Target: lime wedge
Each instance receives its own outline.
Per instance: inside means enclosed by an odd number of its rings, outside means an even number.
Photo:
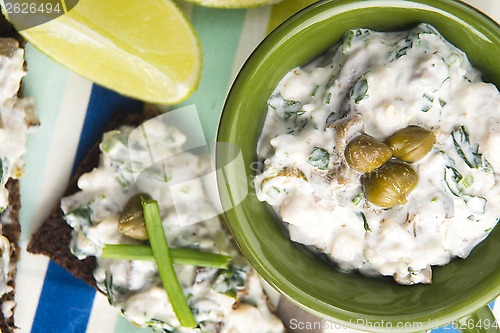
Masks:
[[[188,1],[202,6],[220,8],[247,8],[267,5],[271,5],[282,1],[284,0],[186,0]]]
[[[42,25],[22,31],[21,34],[39,50],[71,70],[97,83],[124,95],[154,103],[176,103],[186,98],[197,86],[200,78],[202,62],[200,45],[193,28],[180,9],[171,0],[149,0],[145,1],[129,0],[85,0],[78,3],[72,10],[56,19]]]

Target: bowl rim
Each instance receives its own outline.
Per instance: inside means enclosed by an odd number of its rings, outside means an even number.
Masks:
[[[247,59],[233,82],[226,98],[218,124],[216,138],[217,142],[221,142],[223,127],[231,112],[228,106],[231,99],[236,95],[239,88],[248,78],[246,73],[251,65],[251,61],[256,57],[260,57],[259,63],[264,61],[265,54],[259,54],[261,49],[268,47],[269,53],[274,52],[273,41],[278,36],[288,36],[295,31],[294,24],[298,21],[305,19],[307,15],[320,7],[325,6],[326,10],[323,14],[329,17],[344,11],[358,10],[367,7],[397,7],[418,8],[442,12],[453,18],[464,20],[459,16],[465,13],[474,13],[481,18],[481,22],[494,26],[493,35],[500,40],[500,25],[482,12],[468,4],[455,0],[327,0],[317,2],[303,9],[282,23],[263,39]],[[332,314],[331,309],[327,315],[324,305],[319,300],[315,299],[318,304],[312,304],[300,290],[280,281],[254,254],[248,238],[233,224],[231,215],[229,211],[225,211],[224,216],[226,222],[240,249],[262,277],[277,291],[295,304],[309,312],[347,327],[353,326],[351,321],[347,321],[345,317],[351,317],[353,313],[337,307],[336,312]],[[500,294],[500,283],[493,288],[490,288],[487,293],[479,294],[474,298],[455,307],[445,314],[442,314],[428,326],[423,326],[422,329],[428,329],[446,324],[471,313],[482,307]],[[454,6],[460,13],[448,13],[438,6]],[[226,186],[222,179],[217,179],[217,186],[220,194]],[[397,332],[413,332],[415,329],[406,329],[396,328]],[[382,329],[370,328],[371,331],[386,332],[387,328],[383,327]],[[216,165],[217,170],[224,166]],[[308,23],[313,24],[318,21]]]

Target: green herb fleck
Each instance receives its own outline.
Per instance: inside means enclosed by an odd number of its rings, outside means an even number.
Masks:
[[[467,188],[471,187],[474,181],[473,175],[471,174],[463,178],[460,182],[460,184]]]
[[[490,163],[482,155],[482,167],[483,171],[490,173],[494,173],[494,171]]]
[[[3,171],[4,162],[3,159],[0,159],[0,183],[3,184],[4,169]]]
[[[116,180],[122,188],[127,188],[130,184],[130,182],[121,174],[116,174],[115,177]]]
[[[82,206],[74,210],[69,212],[66,216],[71,215],[75,216],[75,217],[90,221],[91,220],[92,210],[89,205],[85,205],[87,206]]]
[[[115,303],[113,293],[113,276],[108,272],[106,272],[105,275],[104,285],[106,290],[106,294],[108,301],[110,305],[114,305]]]
[[[331,100],[331,95],[333,94],[329,93],[328,93],[325,98],[325,102],[326,104],[330,104]]]
[[[445,170],[445,177],[443,181],[444,187],[454,196],[463,200],[466,204],[472,211],[480,214],[484,213],[487,201],[484,197],[467,194],[463,192],[464,188],[463,184],[464,178],[456,169],[448,165]]]
[[[297,111],[292,111],[284,112],[284,118],[287,119],[294,116],[296,116],[294,117],[302,115],[307,111],[301,110]]]
[[[452,132],[452,139],[457,153],[462,160],[471,168],[480,168],[483,164],[483,159],[482,154],[478,154],[479,146],[476,144],[474,145],[470,143],[469,137],[467,132],[462,125],[460,128]]]
[[[104,138],[99,147],[102,152],[109,153],[116,145],[116,144],[120,143],[125,146],[127,146],[128,138],[125,134],[117,130],[115,130],[105,134]]]
[[[312,97],[315,97],[318,89],[319,87],[319,85],[315,85],[313,90],[311,94]]]
[[[423,97],[429,101],[432,102],[434,101],[434,98],[426,94],[424,94]]]
[[[299,120],[295,119],[294,122],[293,126],[289,127],[288,130],[290,130],[286,133],[294,135],[299,132],[307,125],[308,120],[307,118],[303,118]]]
[[[331,112],[328,116],[326,120],[326,124],[329,124],[333,122],[336,118],[336,114],[335,112]]]
[[[327,170],[329,165],[330,155],[327,151],[321,148],[315,147],[308,160],[307,161],[308,164],[321,170]]]
[[[367,93],[368,91],[368,84],[366,79],[362,78],[355,82],[351,91],[351,98],[353,98],[355,103],[357,104],[363,100],[364,99],[368,97]]]
[[[280,194],[281,191],[277,188],[277,187],[273,186],[266,192],[267,195],[271,197],[275,197]]]
[[[426,106],[420,110],[423,112],[427,112],[433,107],[431,106]]]
[[[359,211],[358,216],[362,219],[365,231],[370,232],[372,231],[371,228],[370,228],[365,215],[363,214],[365,213],[360,212]]]
[[[243,290],[245,287],[245,282],[247,277],[247,273],[246,269],[242,268],[235,267],[231,264],[228,269],[221,271],[219,276],[217,277],[212,286],[212,289],[217,292],[227,295],[231,297],[236,298],[238,292]]]

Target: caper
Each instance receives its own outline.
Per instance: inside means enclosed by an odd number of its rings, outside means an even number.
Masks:
[[[431,150],[436,139],[434,133],[428,130],[418,126],[409,126],[396,132],[388,138],[386,140],[387,145],[393,150],[393,156],[407,162],[413,163],[423,158]]]
[[[129,199],[119,217],[118,226],[119,232],[124,234],[129,237],[140,240],[147,240],[148,236],[145,224],[142,205],[141,198],[147,199],[151,199],[151,197],[143,192],[139,194],[135,195]]]
[[[390,159],[392,155],[391,149],[385,144],[366,134],[363,134],[358,136],[349,142],[344,152],[347,163],[354,169],[360,172],[370,172],[380,167]]]
[[[389,208],[398,205],[404,205],[407,201],[406,196],[414,189],[418,182],[418,174],[408,164],[396,161],[390,161],[374,172],[368,173],[363,175],[361,181],[366,199],[372,203],[383,208]]]

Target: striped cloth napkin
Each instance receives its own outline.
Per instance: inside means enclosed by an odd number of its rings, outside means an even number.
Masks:
[[[22,199],[21,222],[23,230],[21,245],[23,250],[18,270],[16,320],[21,332],[44,333],[115,333],[152,332],[152,330],[137,328],[121,317],[117,311],[108,305],[106,298],[72,276],[56,264],[43,257],[29,254],[24,250],[31,234],[48,215],[64,191],[70,176],[92,144],[100,138],[105,127],[115,112],[138,109],[143,107],[142,102],[126,98],[99,86],[61,67],[28,45],[25,51],[30,73],[25,78],[25,95],[34,97],[42,126],[29,138],[25,176],[22,180]],[[292,14],[314,0],[289,0],[277,5],[245,10],[219,10],[200,7],[181,2],[181,6],[191,20],[200,38],[204,56],[204,66],[201,83],[198,90],[180,106],[195,104],[199,112],[207,140],[213,141],[223,103],[230,85],[244,61],[267,33]],[[473,5],[500,22],[500,0],[467,0]],[[282,312],[284,317],[289,318],[304,315],[288,304]],[[448,327],[435,330],[432,332],[456,332]],[[494,309],[500,316],[500,305]],[[328,332],[340,331],[328,328]]]

